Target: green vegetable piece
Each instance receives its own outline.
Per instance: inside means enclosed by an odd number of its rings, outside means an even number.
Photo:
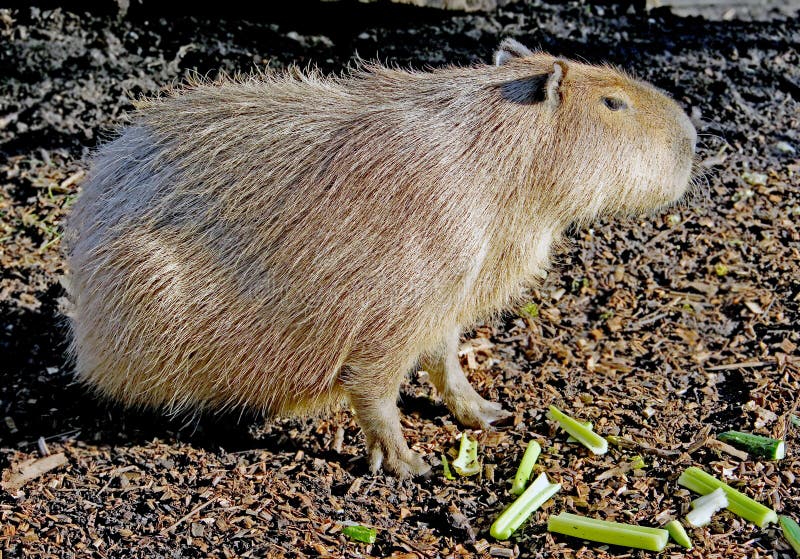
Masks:
[[[593,431],[593,423],[590,421],[583,422],[579,421],[579,423],[580,423],[588,429]],[[567,442],[574,443],[579,442],[575,438],[570,435],[567,439]],[[549,418],[554,420],[554,418],[550,417],[549,411],[548,414],[547,414]]]
[[[545,473],[541,473],[536,479],[494,522],[490,529],[490,533],[496,540],[507,540],[531,514],[562,488],[559,483],[551,484]]]
[[[691,541],[682,524],[677,520],[673,520],[668,522],[665,527],[669,533],[671,538],[677,543],[688,550],[692,549],[693,546]]]
[[[678,484],[704,496],[718,488],[722,488],[729,502],[727,509],[741,517],[756,524],[762,528],[771,523],[778,522],[777,514],[771,509],[757,502],[700,469],[696,467],[688,467],[681,475],[678,480]]]
[[[595,454],[600,455],[607,453],[608,442],[578,421],[562,412],[552,404],[549,408],[549,416],[556,420],[563,429]]]
[[[520,309],[526,314],[532,318],[537,318],[539,315],[539,305],[535,303],[530,303],[524,306]]]
[[[631,469],[635,470],[642,469],[646,467],[646,463],[641,455],[637,455],[631,458]]]
[[[751,454],[772,460],[779,460],[785,458],[785,443],[781,440],[743,432],[733,431],[729,431],[718,434],[717,439],[730,444],[735,447],[740,448]]]
[[[791,415],[790,418],[790,420],[793,426],[798,427],[800,427],[800,417],[799,417],[795,415]]]
[[[477,458],[478,442],[470,439],[466,433],[462,433],[459,451],[457,458],[451,464],[453,469],[461,476],[469,476],[477,474],[481,471],[481,465]]]
[[[779,521],[784,537],[794,550],[797,555],[800,556],[800,527],[796,521],[789,517],[781,514]]]
[[[525,487],[531,475],[535,464],[541,452],[541,446],[535,440],[531,440],[528,444],[522,458],[510,490],[511,494],[519,496],[525,491]]]
[[[614,435],[608,435],[606,438],[607,441],[615,446],[622,448],[628,448],[636,445],[631,441],[622,436]]]
[[[375,529],[374,529],[359,525],[351,525],[349,526],[343,526],[342,533],[350,539],[361,542],[371,544],[376,541],[377,533]]]
[[[662,551],[668,543],[669,534],[667,530],[599,520],[567,513],[562,513],[548,517],[548,531],[597,542],[653,551]]]
[[[444,475],[446,479],[451,480],[455,480],[455,476],[453,475],[446,457],[443,453],[441,457]]]

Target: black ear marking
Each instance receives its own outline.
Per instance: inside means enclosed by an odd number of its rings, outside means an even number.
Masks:
[[[534,104],[542,102],[546,99],[545,86],[547,82],[548,75],[542,74],[519,79],[503,83],[500,87],[502,97],[511,102],[519,104]]]
[[[519,42],[511,38],[505,38],[500,44],[494,56],[495,65],[499,66],[511,59],[530,56],[534,55],[532,51]]]
[[[552,108],[556,108],[561,102],[561,96],[560,91],[567,67],[564,61],[555,61],[550,72],[517,79],[504,83],[500,85],[501,94],[504,99],[513,103],[526,104],[546,103]]]

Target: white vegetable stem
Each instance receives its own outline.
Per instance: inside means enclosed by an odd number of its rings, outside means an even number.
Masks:
[[[710,521],[712,516],[720,510],[729,506],[729,502],[725,492],[722,488],[718,488],[704,496],[697,498],[691,503],[692,511],[687,514],[686,519],[689,524],[695,527],[701,527],[707,525]]]

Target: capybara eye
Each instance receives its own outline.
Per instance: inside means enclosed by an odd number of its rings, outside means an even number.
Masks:
[[[623,110],[629,108],[626,102],[618,98],[614,97],[603,97],[602,102],[608,109],[612,111],[616,111]]]

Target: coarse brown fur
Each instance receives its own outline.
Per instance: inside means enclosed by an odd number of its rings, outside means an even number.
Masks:
[[[505,308],[516,294],[546,271],[551,246],[567,227],[606,213],[647,211],[678,199],[689,181],[695,141],[693,128],[678,105],[658,90],[608,67],[593,67],[530,51],[508,39],[502,44],[495,65],[413,72],[372,65],[335,78],[297,71],[193,83],[140,103],[131,125],[100,150],[66,226],[73,349],[78,377],[102,394],[130,404],[162,407],[170,411],[246,407],[277,415],[311,412],[350,401],[366,436],[371,465],[404,476],[425,472],[426,464],[403,441],[395,400],[403,377],[421,363],[459,421],[482,427],[507,414],[474,392],[461,371],[456,354],[460,330]],[[628,105],[624,110],[608,108],[608,96]]]

